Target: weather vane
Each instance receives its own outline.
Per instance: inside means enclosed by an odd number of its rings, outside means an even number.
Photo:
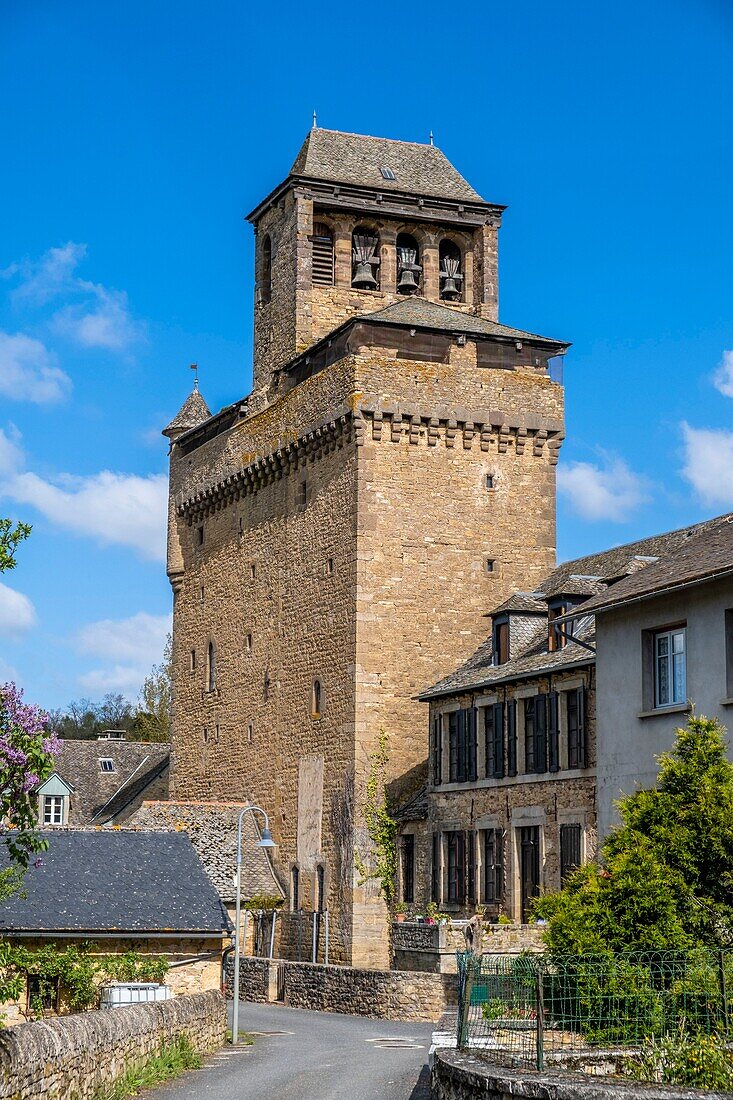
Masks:
[[[198,375],[198,364],[194,363],[190,365],[190,369],[195,372],[194,389],[198,389],[199,382]]]

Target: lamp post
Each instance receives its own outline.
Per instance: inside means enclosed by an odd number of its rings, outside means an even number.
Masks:
[[[249,812],[262,814],[265,822],[261,837],[256,846],[267,849],[276,847],[270,831],[268,815],[263,809],[257,806],[247,806],[239,813],[237,831],[236,893],[235,940],[235,953],[232,1030],[232,1043],[237,1044],[238,1038],[239,980],[241,945],[240,940],[241,910],[241,875],[242,853],[242,826],[244,815]]]

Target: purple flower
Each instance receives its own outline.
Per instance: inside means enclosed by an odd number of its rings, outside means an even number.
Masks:
[[[37,869],[41,868],[43,866],[43,862],[42,858],[38,857],[33,863],[34,868]]]

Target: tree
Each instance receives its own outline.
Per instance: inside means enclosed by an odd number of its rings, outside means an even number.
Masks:
[[[154,666],[151,672],[144,682],[141,690],[138,710],[134,719],[134,730],[137,737],[142,740],[166,742],[170,739],[170,718],[172,695],[172,635],[168,634],[161,663]]]
[[[686,728],[678,729],[673,750],[659,757],[658,786],[626,796],[619,804],[621,824],[603,843],[599,861],[582,867],[569,878],[561,891],[536,901],[533,914],[548,921],[546,943],[555,952],[573,954],[608,951],[687,949],[697,944],[730,946],[733,942],[733,765],[727,759],[723,728],[717,720],[692,716]]]
[[[32,526],[18,521],[14,526],[10,518],[0,518],[0,573],[15,568],[16,564],[15,555],[18,545],[30,535]]]

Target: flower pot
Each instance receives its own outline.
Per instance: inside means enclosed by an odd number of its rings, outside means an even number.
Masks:
[[[405,914],[403,913],[397,913],[394,918],[397,923],[403,923],[405,920]]]

